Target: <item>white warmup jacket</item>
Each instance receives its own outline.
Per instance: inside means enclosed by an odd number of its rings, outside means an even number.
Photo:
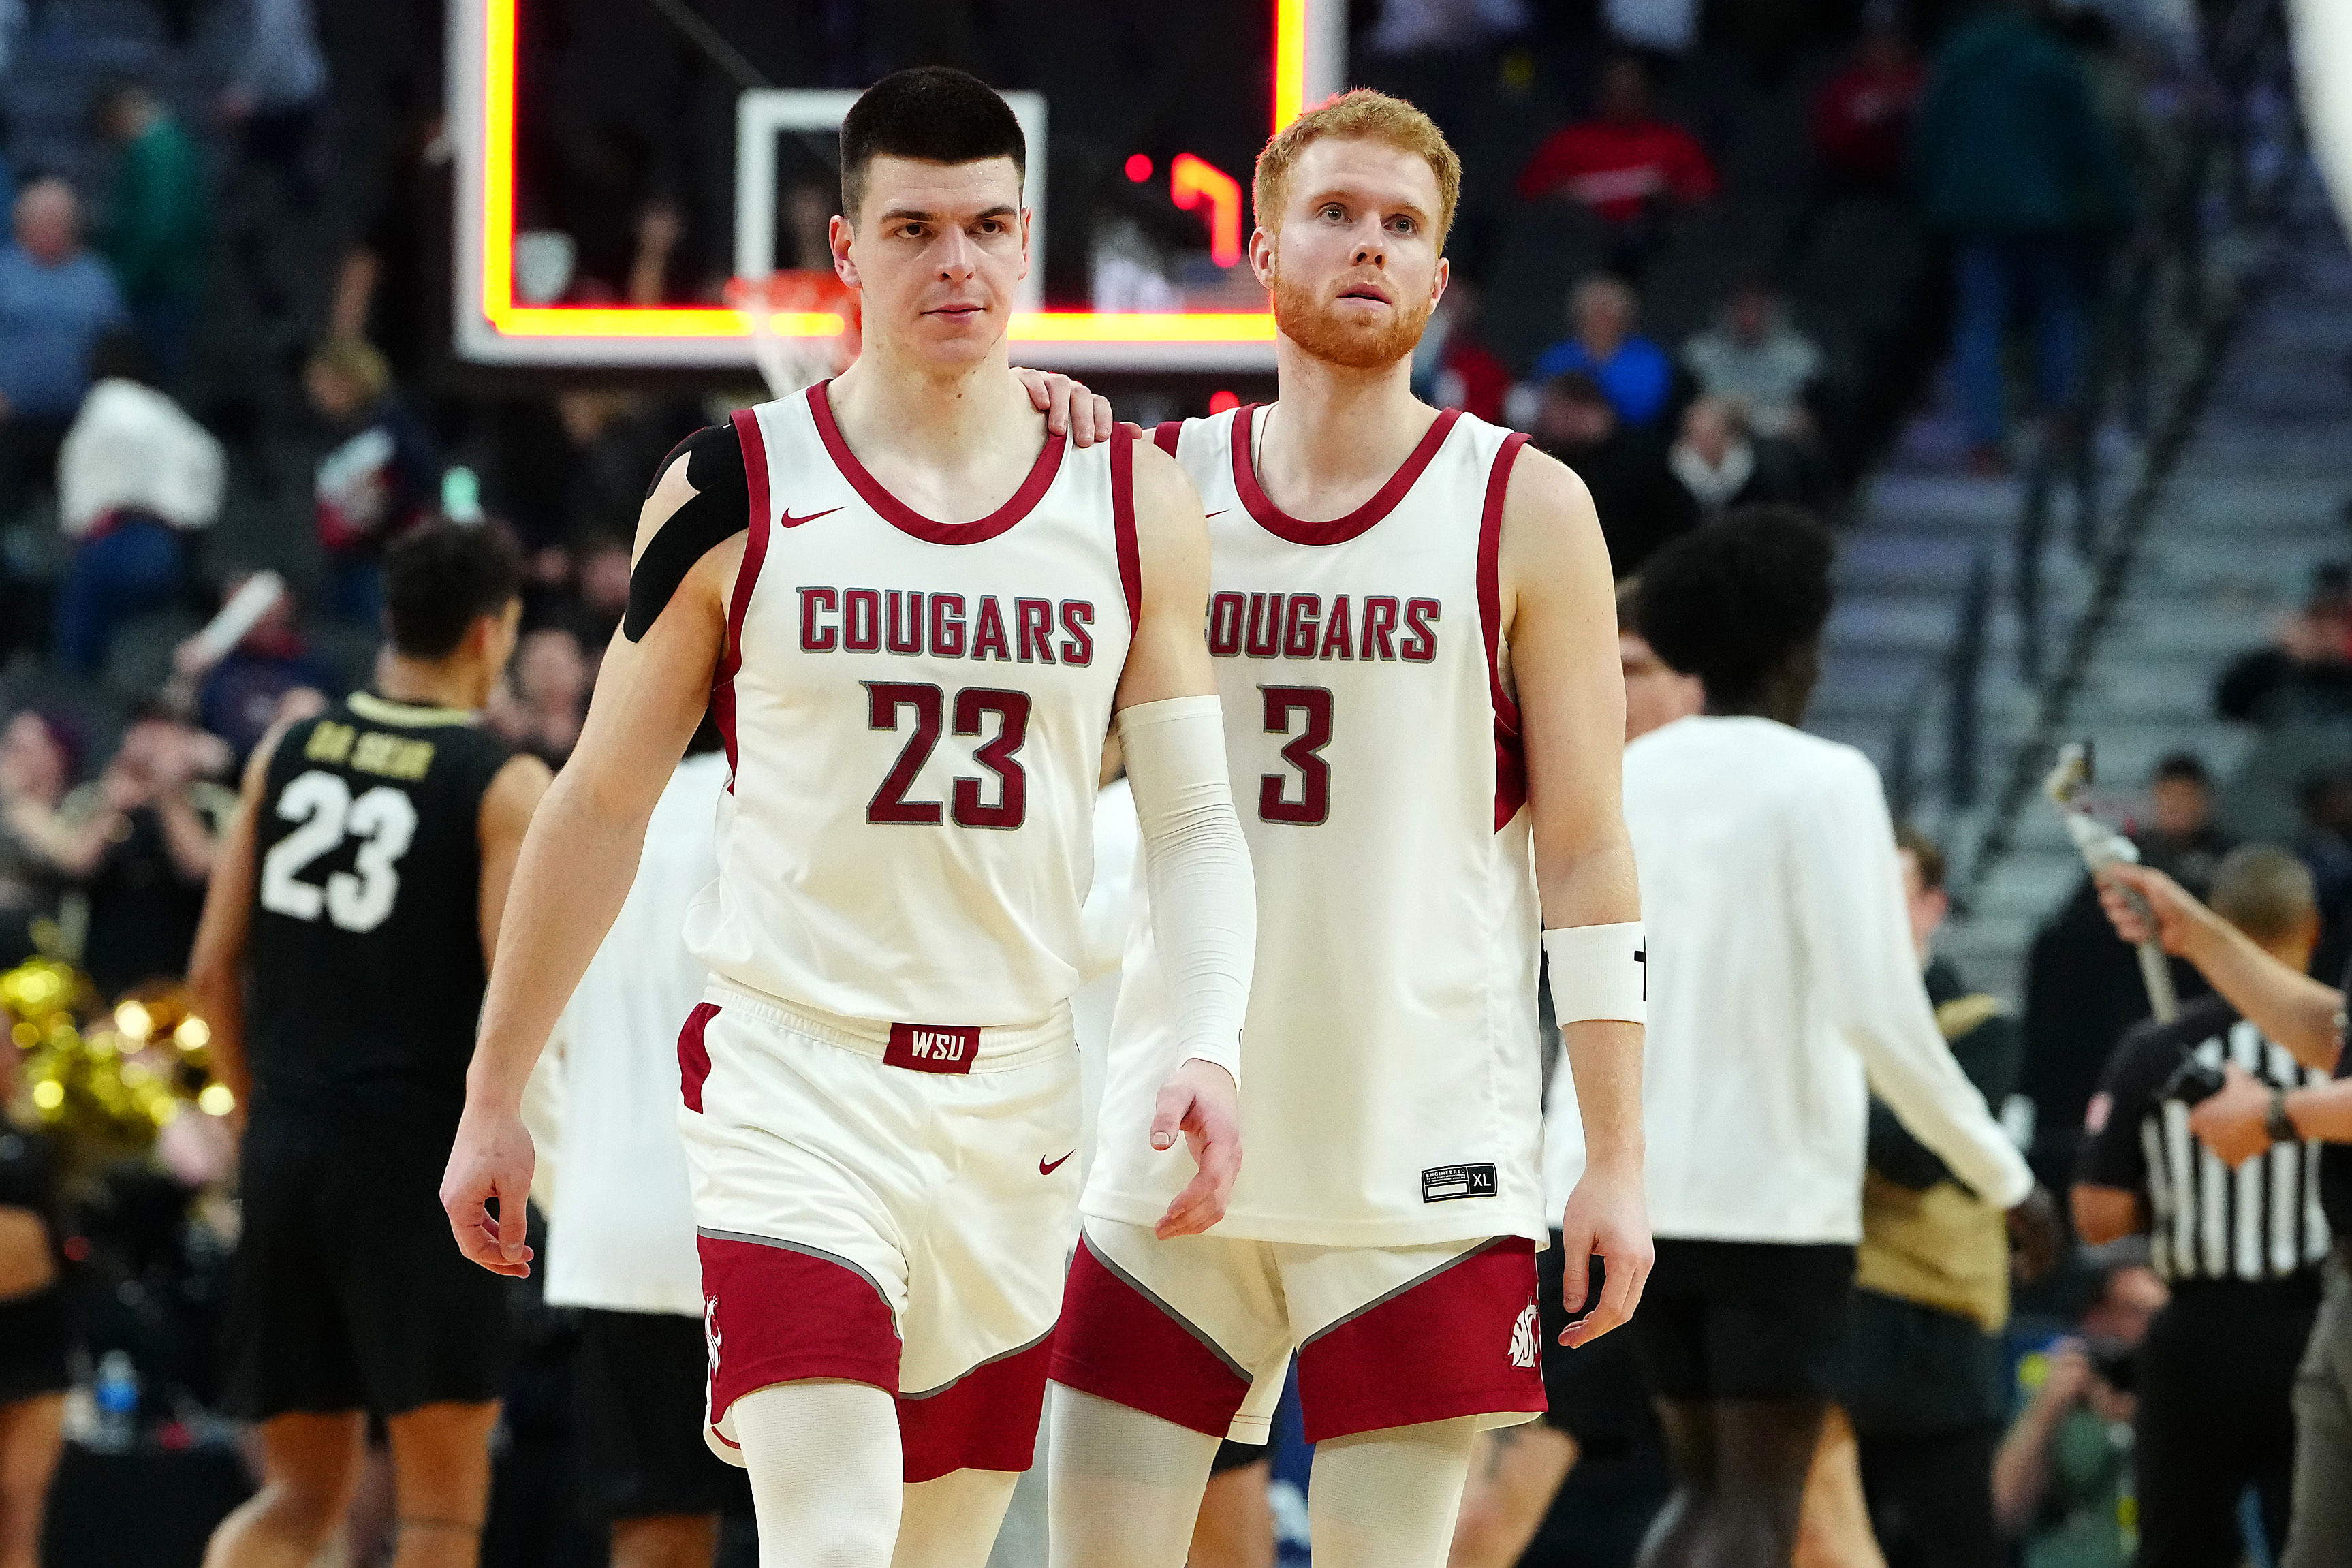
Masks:
[[[1874,1089],[1968,1186],[2004,1208],[2024,1199],[2033,1184],[2029,1170],[1953,1059],[1934,1019],[1910,941],[1892,823],[1874,766],[1859,752],[1766,719],[1692,716],[1636,739],[1624,753],[1624,812],[1637,858],[1649,957],[1649,1013],[1644,1067],[1647,1194],[1653,1229],[1659,1237],[1797,1244],[1859,1242],[1868,1100]],[[1583,1152],[1570,1074],[1555,1073],[1547,1120],[1547,1189],[1556,1213],[1582,1170]]]

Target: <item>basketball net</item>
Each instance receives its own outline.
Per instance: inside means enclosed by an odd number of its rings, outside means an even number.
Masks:
[[[772,398],[783,399],[845,369],[859,353],[858,302],[855,294],[830,271],[778,270],[763,279],[734,279],[726,286],[725,301],[745,317],[757,365]]]

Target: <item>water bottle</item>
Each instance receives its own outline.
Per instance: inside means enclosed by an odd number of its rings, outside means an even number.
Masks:
[[[132,1447],[136,1436],[140,1393],[140,1381],[131,1354],[122,1349],[108,1351],[100,1361],[92,1396],[98,1417],[93,1447],[107,1452],[125,1452]]]

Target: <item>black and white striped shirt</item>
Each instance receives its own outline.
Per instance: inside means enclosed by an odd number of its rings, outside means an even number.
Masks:
[[[2202,1279],[2282,1279],[2316,1267],[2329,1251],[2330,1233],[2319,1202],[2319,1144],[2312,1142],[2282,1143],[2232,1173],[2189,1131],[2190,1106],[2158,1096],[2187,1055],[2216,1069],[2228,1061],[2282,1089],[2326,1082],[2326,1075],[2301,1065],[2216,996],[2189,1002],[2170,1026],[2144,1023],[2126,1034],[2109,1063],[2101,1089],[2091,1102],[2078,1180],[2139,1192],[2150,1219],[2151,1267],[2168,1281]]]

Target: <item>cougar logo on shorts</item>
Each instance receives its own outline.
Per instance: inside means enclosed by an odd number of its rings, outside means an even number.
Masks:
[[[1531,1300],[1514,1321],[1507,1357],[1514,1366],[1524,1369],[1535,1367],[1538,1358],[1537,1327],[1538,1321],[1538,1304]]]
[[[706,1297],[704,1326],[709,1373],[714,1380],[717,1376],[720,1363],[721,1335],[716,1321],[718,1303],[716,1296]]]

